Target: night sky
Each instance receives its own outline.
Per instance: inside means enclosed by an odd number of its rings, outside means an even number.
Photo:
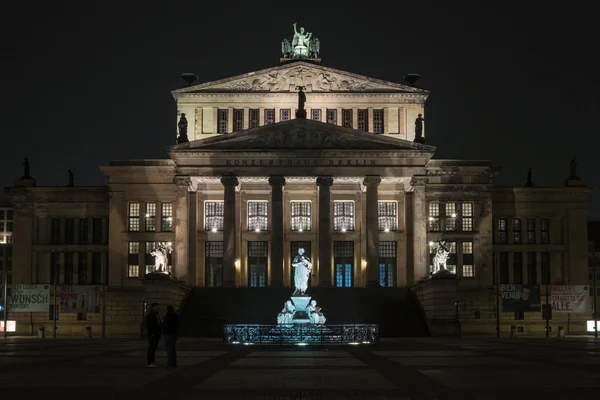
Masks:
[[[573,155],[579,160],[579,175],[589,186],[600,186],[598,102],[600,87],[596,23],[591,1],[570,10],[564,2],[560,8],[537,8],[525,2],[505,1],[495,7],[484,2],[449,2],[434,6],[428,2],[360,2],[338,2],[337,6],[314,2],[164,2],[155,8],[151,2],[92,3],[76,1],[3,6],[0,28],[1,79],[0,114],[1,151],[0,186],[10,186],[22,173],[22,158],[29,157],[32,173],[39,186],[68,184],[67,169],[73,169],[76,185],[103,185],[107,182],[97,167],[113,159],[166,158],[166,148],[175,142],[176,105],[169,91],[182,87],[181,72],[195,72],[201,83],[278,65],[281,39],[292,37],[294,21],[321,40],[322,65],[399,83],[407,72],[418,72],[422,77],[416,85],[431,91],[425,110],[425,126],[428,143],[439,147],[434,158],[489,159],[503,171],[495,183],[502,185],[524,185],[527,168],[532,166],[535,186],[563,185]],[[590,217],[600,219],[600,205],[592,206]]]

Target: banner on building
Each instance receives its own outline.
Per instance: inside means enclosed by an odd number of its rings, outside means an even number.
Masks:
[[[51,302],[50,301],[50,286],[41,284],[13,284],[8,289],[8,312],[43,312],[48,313]]]
[[[541,312],[540,285],[512,284],[500,284],[500,290],[502,301],[502,312]]]
[[[66,313],[100,313],[100,287],[91,285],[64,285],[60,287],[60,311]]]
[[[550,290],[552,309],[553,312],[562,313],[588,313],[590,309],[589,306],[590,301],[589,296],[589,285],[552,285]]]

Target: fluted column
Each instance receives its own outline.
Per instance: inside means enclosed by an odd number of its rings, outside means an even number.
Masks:
[[[318,217],[319,225],[318,229],[319,239],[319,286],[326,287],[332,286],[331,278],[332,274],[331,240],[330,227],[331,223],[330,218],[330,201],[331,195],[330,191],[334,179],[330,176],[319,176],[316,181],[319,188],[319,212]]]
[[[220,179],[224,187],[224,215],[223,238],[224,251],[223,262],[223,286],[228,287],[232,287],[236,286],[236,272],[235,268],[236,248],[236,234],[235,211],[235,188],[239,183],[236,176],[225,176]]]
[[[175,221],[174,225],[175,235],[174,258],[174,267],[173,276],[179,280],[189,282],[189,227],[188,223],[189,217],[188,190],[190,186],[190,178],[187,176],[180,177],[175,177],[175,181],[177,193],[177,197],[175,205],[174,215]]]
[[[379,286],[379,256],[378,252],[379,240],[378,202],[378,187],[381,181],[380,177],[376,175],[370,175],[365,177],[363,183],[366,187],[366,242],[367,246],[366,250],[367,260],[367,286]]]
[[[283,287],[283,255],[284,237],[283,214],[283,187],[285,184],[285,178],[282,176],[270,176],[269,183],[271,187],[271,271],[271,286],[278,287]]]
[[[421,177],[413,177],[411,184],[413,187],[413,239],[414,261],[413,265],[414,275],[414,281],[417,282],[428,277],[428,258],[427,225],[427,216],[425,192],[425,187],[427,183],[427,178]]]

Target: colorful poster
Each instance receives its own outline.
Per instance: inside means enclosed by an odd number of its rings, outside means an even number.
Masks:
[[[60,312],[69,313],[100,313],[100,286],[84,285],[64,285],[60,287]]]
[[[8,288],[8,312],[44,312],[48,314],[50,305],[50,286],[41,284],[40,285],[32,284],[14,284]]]
[[[588,313],[590,309],[589,306],[590,301],[589,296],[589,285],[552,285],[550,292],[551,297],[552,311],[558,313]]]
[[[540,285],[513,284],[500,284],[500,290],[502,301],[502,312],[541,312],[540,289]]]

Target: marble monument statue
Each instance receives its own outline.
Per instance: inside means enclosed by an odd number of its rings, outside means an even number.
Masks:
[[[159,273],[168,274],[168,255],[172,250],[170,243],[156,242],[155,248],[150,254],[155,257],[155,268],[154,273]]]
[[[433,259],[433,267],[432,274],[444,273],[448,273],[446,262],[449,257],[449,249],[445,245],[445,241],[440,241],[433,243],[434,256]]]
[[[309,32],[305,33],[305,28],[301,27],[299,32],[296,27],[297,23],[293,23],[294,31],[294,36],[292,41],[293,55],[294,58],[307,57],[309,56],[308,50],[309,46],[309,42],[313,33]]]
[[[298,248],[298,255],[294,259],[292,263],[292,267],[294,268],[294,282],[295,290],[293,296],[305,295],[308,286],[308,282],[312,268],[312,264],[308,257],[305,256],[304,253],[305,252],[303,248]]]
[[[312,300],[308,306],[307,307],[308,312],[310,319],[311,324],[324,324],[326,321],[326,319],[321,311],[321,307],[317,307],[317,303],[316,300]]]
[[[284,306],[282,310],[278,315],[277,320],[277,324],[280,325],[289,325],[293,324],[293,319],[296,309],[291,300],[289,300],[284,303]]]

